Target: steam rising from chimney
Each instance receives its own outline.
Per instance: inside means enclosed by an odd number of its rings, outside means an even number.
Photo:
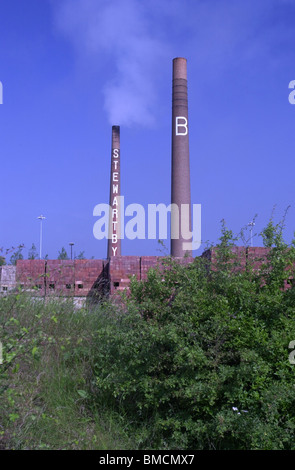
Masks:
[[[109,70],[112,75],[107,78],[103,88],[105,108],[110,124],[117,122],[121,125],[130,126],[134,125],[149,126],[153,125],[156,96],[155,91],[157,87],[156,82],[162,74],[156,72],[169,53],[162,40],[157,39],[155,32],[151,34],[152,26],[151,19],[146,18],[145,6],[136,0],[65,0],[59,10],[58,21],[60,28],[75,41],[78,49],[83,49],[83,57],[87,53],[96,58],[97,62],[102,64],[102,70],[104,74]],[[104,70],[104,63],[108,65]]]

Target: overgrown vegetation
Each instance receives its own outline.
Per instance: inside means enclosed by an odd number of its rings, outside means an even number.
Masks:
[[[90,346],[96,326],[96,319],[100,312],[82,309],[76,310],[71,301],[50,301],[46,303],[41,299],[34,301],[23,293],[0,298],[1,339],[3,350],[3,363],[0,367],[0,449],[125,449],[130,445],[128,438],[110,413],[104,418],[102,408],[99,413],[87,407],[91,370]]]
[[[192,264],[182,265],[167,257],[159,268],[150,271],[146,282],[131,281],[131,293],[120,305],[107,302],[96,307],[75,311],[68,302],[47,303],[34,302],[20,294],[0,299],[1,338],[4,354],[1,369],[1,432],[3,445],[10,448],[145,449],[258,449],[267,450],[295,448],[295,365],[289,362],[289,343],[295,339],[295,288],[293,283],[295,260],[295,242],[288,245],[283,241],[283,227],[270,222],[261,235],[268,254],[260,259],[255,258],[250,250],[235,250],[236,238],[223,224],[220,241],[211,259],[198,257]]]

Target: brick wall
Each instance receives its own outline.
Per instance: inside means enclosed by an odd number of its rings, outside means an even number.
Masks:
[[[161,261],[164,257],[150,256],[144,256],[140,257],[130,256],[123,256],[119,257],[114,257],[110,258],[109,268],[110,290],[111,295],[117,291],[121,291],[129,287],[130,276],[134,275],[137,280],[146,280],[149,269],[157,266],[161,266]],[[180,263],[187,264],[192,262],[194,258],[190,257],[183,258],[173,258]]]
[[[267,260],[267,256],[269,252],[269,249],[264,247],[233,247],[231,250],[234,256],[230,263],[235,264],[236,262],[238,266],[232,269],[243,269],[247,264],[251,262],[251,265],[257,269],[259,269],[262,263]],[[217,257],[216,252],[216,248],[212,248],[207,250],[201,256],[209,261],[211,269],[216,269]]]
[[[35,293],[41,295],[66,296],[85,297],[92,294],[94,291],[99,291],[106,285],[106,266],[107,262],[103,260],[32,260],[17,260],[16,283],[27,290],[34,290]]]
[[[109,263],[109,270],[110,292],[111,295],[118,291],[124,290],[129,284],[129,276],[134,275],[140,281],[140,257],[132,256],[116,256],[110,258]]]
[[[45,283],[44,279],[45,269],[45,260],[18,260],[16,267],[16,284],[26,290],[30,290],[34,289],[37,292],[44,295],[45,289],[44,291]]]
[[[146,280],[147,276],[147,274],[150,268],[154,268],[155,267],[159,264],[160,265],[162,257],[148,256],[143,256],[142,258],[141,256],[140,271],[140,279],[142,280]]]
[[[137,280],[146,280],[149,269],[160,264],[163,257],[151,256],[135,257],[137,256],[116,256],[106,260],[17,260],[16,283],[21,286],[26,290],[33,291],[35,295],[48,296],[66,296],[82,297],[102,295],[106,293],[113,294],[128,288],[130,281],[130,277],[134,275]],[[178,262],[185,263],[193,262],[193,258],[177,258]]]

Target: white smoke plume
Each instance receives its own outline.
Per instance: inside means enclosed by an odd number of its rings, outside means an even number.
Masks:
[[[104,92],[105,108],[109,118],[110,124],[127,125],[139,124],[144,126],[153,124],[154,116],[152,110],[156,99],[155,88],[155,81],[157,77],[157,71],[168,51],[164,41],[160,38],[156,27],[154,28],[143,2],[136,0],[63,0],[59,5],[57,12],[57,23],[60,30],[70,38],[81,52],[95,57],[101,64],[101,69],[106,77]],[[108,64],[108,69],[113,71],[110,76],[104,63]],[[110,64],[114,64],[113,70]]]

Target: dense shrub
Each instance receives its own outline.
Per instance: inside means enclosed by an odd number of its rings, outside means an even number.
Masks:
[[[96,402],[111,407],[125,417],[141,448],[167,449],[295,449],[295,366],[289,362],[289,342],[295,339],[295,288],[290,284],[286,290],[286,282],[294,274],[295,248],[284,243],[281,228],[270,223],[262,234],[265,246],[269,248],[268,258],[260,263],[259,271],[255,260],[249,260],[246,266],[241,266],[232,249],[235,243],[231,232],[223,226],[220,242],[216,249],[215,267],[212,271],[207,259],[197,258],[189,266],[182,266],[168,257],[160,268],[150,271],[146,283],[132,280],[130,297],[125,308],[110,307],[99,315],[92,359]]]

